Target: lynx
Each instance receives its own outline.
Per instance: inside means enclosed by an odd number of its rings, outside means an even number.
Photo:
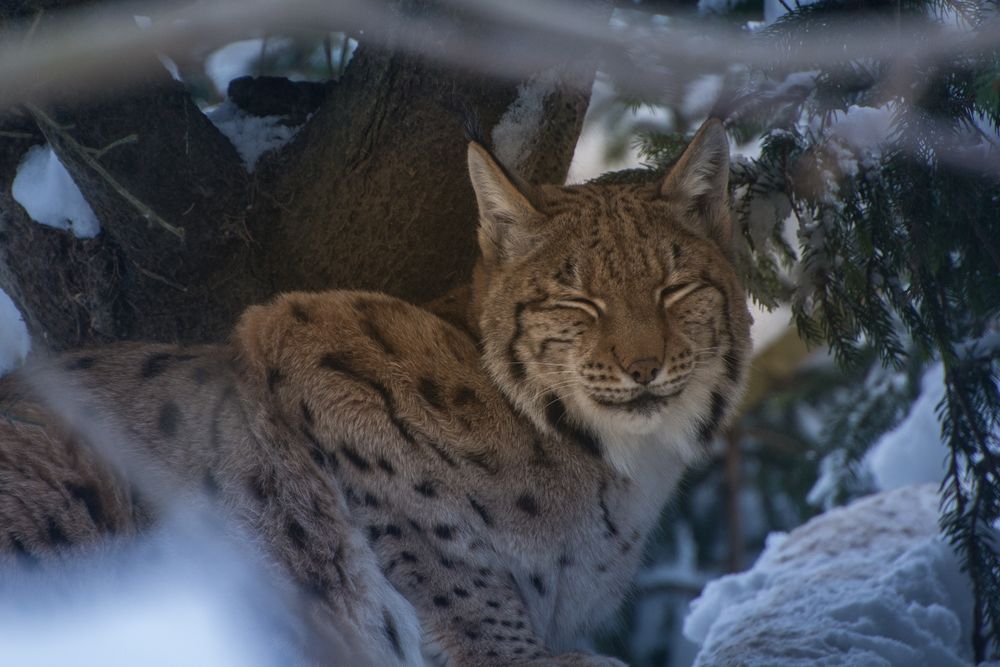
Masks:
[[[744,381],[751,320],[733,262],[727,192],[728,144],[721,122],[706,122],[662,182],[639,185],[530,186],[507,171],[475,140],[468,147],[469,172],[479,207],[479,258],[464,306],[447,298],[428,311],[376,292],[291,293],[245,311],[228,345],[192,347],[123,344],[69,354],[3,381],[6,413],[17,418],[0,423],[0,561],[34,563],[72,555],[76,546],[112,533],[132,534],[156,519],[140,494],[105,457],[98,435],[73,428],[62,412],[31,393],[45,376],[85,394],[86,410],[95,410],[128,433],[126,449],[165,468],[179,493],[207,492],[251,533],[301,593],[312,621],[354,641],[373,664],[526,665],[613,665],[619,661],[573,650],[580,635],[615,612],[639,564],[644,543],[683,472],[702,457],[711,438],[731,415]]]

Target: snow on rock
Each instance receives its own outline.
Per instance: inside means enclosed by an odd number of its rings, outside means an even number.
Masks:
[[[939,538],[936,484],[907,487],[869,497],[818,516],[788,534],[772,534],[762,555],[749,571],[723,577],[708,584],[699,598],[693,602],[683,630],[686,636],[702,645],[695,666],[790,667],[910,667],[917,665],[956,667],[971,665],[971,587],[951,549]]]
[[[30,350],[30,340],[27,329],[20,312],[7,293],[0,288],[0,377],[21,364]]]
[[[248,172],[252,172],[259,158],[265,153],[285,145],[298,131],[299,126],[291,127],[284,125],[280,116],[255,116],[247,113],[228,100],[205,111],[207,117],[232,143],[241,157]]]
[[[930,367],[923,376],[921,394],[913,404],[908,415],[896,428],[882,436],[867,455],[866,462],[879,489],[885,491],[916,483],[934,482],[939,483],[945,475],[947,446],[942,437],[940,424],[936,414],[936,407],[945,398],[944,374],[943,365],[939,363]]]
[[[79,238],[93,238],[99,234],[100,226],[95,214],[70,176],[49,145],[35,145],[27,151],[20,162],[11,188],[13,197],[26,211],[33,220],[42,224],[71,232]]]

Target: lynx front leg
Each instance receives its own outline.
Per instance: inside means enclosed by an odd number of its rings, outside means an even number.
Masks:
[[[423,665],[419,623],[411,605],[382,574],[364,535],[347,520],[347,509],[339,490],[327,472],[311,462],[276,461],[272,459],[243,464],[239,474],[222,485],[222,493],[240,509],[253,533],[261,536],[266,548],[299,589],[312,635],[307,650],[320,664],[397,665]]]
[[[580,653],[570,653],[553,656],[546,648],[542,639],[533,627],[522,596],[511,574],[507,571],[481,566],[445,555],[436,549],[416,521],[369,527],[370,537],[387,576],[416,608],[424,633],[425,652],[440,663],[452,667],[502,665],[547,665],[605,667],[620,667],[624,664],[614,659]]]

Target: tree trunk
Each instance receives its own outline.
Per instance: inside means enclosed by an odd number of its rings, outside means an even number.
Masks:
[[[492,128],[518,99],[518,82],[491,80],[443,66],[441,58],[422,59],[362,43],[339,83],[329,85],[321,105],[287,146],[262,160],[249,175],[231,144],[196,107],[183,87],[155,65],[143,83],[111,85],[113,92],[94,104],[70,100],[4,111],[0,123],[0,283],[21,309],[35,343],[54,350],[117,339],[144,339],[192,342],[223,340],[244,307],[283,290],[343,288],[377,289],[414,301],[426,301],[465,281],[475,257],[475,202],[466,174],[465,141],[456,105],[476,111],[486,129]],[[26,148],[45,141],[51,145],[99,218],[103,232],[95,239],[83,239],[33,223],[11,196],[11,184]],[[576,64],[571,83],[546,90],[544,120],[535,127],[520,168],[531,179],[560,183],[565,177],[588,99],[594,64]],[[448,15],[443,25],[421,29],[429,51],[448,48],[448,36],[469,28],[463,17]]]

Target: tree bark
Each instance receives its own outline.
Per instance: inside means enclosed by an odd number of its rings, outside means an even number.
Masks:
[[[288,145],[259,162],[255,171],[248,175],[233,147],[194,104],[182,86],[160,71],[139,85],[111,85],[115,93],[90,103],[67,99],[41,107],[29,105],[0,117],[0,207],[0,283],[23,312],[33,339],[52,350],[117,339],[144,339],[189,342],[223,340],[243,308],[282,290],[342,288],[377,289],[414,301],[428,300],[465,281],[475,257],[476,204],[466,175],[466,142],[456,105],[474,109],[486,129],[492,128],[518,97],[518,82],[493,80],[444,66],[444,60],[424,59],[362,44],[339,83],[329,86],[321,105]],[[11,184],[24,150],[45,140],[52,146],[102,223],[99,238],[87,240],[33,223],[11,197]],[[529,179],[560,183],[565,178],[588,100],[594,65],[577,65],[572,85],[557,86],[544,99],[545,112],[521,169]],[[448,48],[449,35],[468,28],[462,16],[448,15],[443,25],[421,29],[429,51]],[[403,2],[405,11],[426,11],[423,3]]]

